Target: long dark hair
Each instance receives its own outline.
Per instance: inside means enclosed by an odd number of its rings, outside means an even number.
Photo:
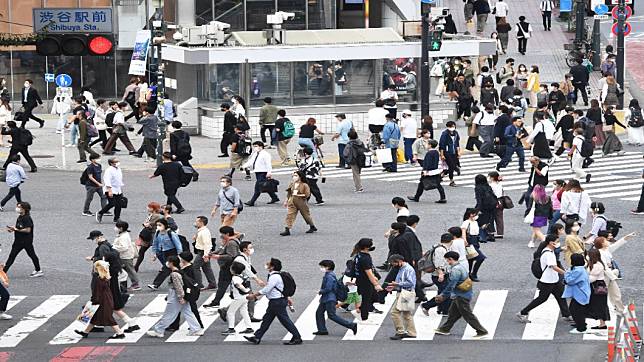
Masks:
[[[601,255],[598,249],[591,249],[587,252],[588,260],[588,265],[590,269],[598,262],[600,262],[605,268],[605,266],[601,258]]]
[[[9,99],[5,98],[1,98],[0,101],[0,105],[4,105],[7,110],[10,111],[12,110]]]

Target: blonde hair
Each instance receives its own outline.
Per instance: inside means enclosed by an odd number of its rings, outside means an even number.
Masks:
[[[109,263],[103,260],[99,260],[94,263],[94,267],[96,271],[98,274],[99,278],[104,279],[110,279],[111,277],[109,271]]]

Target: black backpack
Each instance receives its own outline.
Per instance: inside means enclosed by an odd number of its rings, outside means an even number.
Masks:
[[[194,175],[194,170],[192,167],[188,166],[182,166],[181,179],[180,186],[182,187],[186,187],[190,184],[193,179]]]
[[[349,291],[349,289],[342,281],[343,278],[344,277],[340,276],[336,278],[336,284],[334,289],[334,293],[336,297],[337,301],[343,301],[347,300]]]
[[[106,115],[105,120],[106,126],[109,128],[113,128],[114,122],[115,112],[111,112]]]
[[[486,83],[492,83],[490,84],[494,85],[494,81],[492,76],[491,75],[487,75],[482,77],[481,85],[484,87]]]
[[[591,141],[584,139],[582,143],[581,149],[579,151],[581,156],[584,157],[590,157],[593,155],[594,151],[594,147],[592,141]]]
[[[200,291],[199,284],[190,277],[180,270],[178,273],[182,276],[183,285],[184,293],[184,300],[191,302],[195,302],[199,299]]]
[[[630,107],[631,115],[628,124],[631,128],[632,127],[636,128],[644,126],[644,119],[642,114],[642,110],[639,108]]]
[[[28,130],[24,128],[19,128],[20,136],[20,145],[25,146],[29,146],[33,144],[33,137],[32,133]]]
[[[602,215],[597,216],[601,218],[606,221],[606,231],[612,234],[613,238],[615,239],[619,232],[620,231],[618,230],[622,228],[621,223],[620,223],[614,220],[608,220]]]
[[[88,168],[86,168],[83,172],[80,177],[80,184],[83,185],[87,185],[89,181],[89,177]]]
[[[282,278],[282,280],[284,285],[283,290],[277,290],[285,297],[291,297],[295,294],[296,288],[296,284],[294,280],[294,279],[290,273],[283,271],[278,272],[278,273]]]
[[[119,252],[114,249],[109,243],[105,242],[110,251],[106,252],[103,257],[105,261],[109,263],[110,267],[109,268],[110,274],[114,275],[118,275],[122,269],[122,266],[120,260],[120,256]]]
[[[187,139],[186,135],[172,135],[175,137],[176,143],[176,156],[183,158],[184,157],[190,156],[192,152],[191,146],[188,140]]]
[[[252,151],[252,141],[251,139],[246,137],[247,136],[241,136],[238,142],[237,141],[236,153],[240,155],[241,156],[247,156],[251,155]]]
[[[540,255],[535,255],[531,265],[531,271],[533,275],[535,278],[540,279],[545,269],[543,269],[542,270],[540,261],[541,255],[546,252],[552,252],[552,251],[548,249],[543,249]]]

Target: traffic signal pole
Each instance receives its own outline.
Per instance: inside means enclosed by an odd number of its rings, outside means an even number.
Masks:
[[[421,118],[429,115],[430,80],[429,49],[429,17],[431,5],[421,1],[421,22],[422,26],[421,41],[421,65],[420,70],[421,80],[420,84],[421,92]]]
[[[157,90],[157,112],[159,120],[158,125],[158,132],[156,156],[156,163],[158,167],[162,164],[163,144],[166,134],[166,122],[164,118],[164,66],[162,62],[162,45],[165,40],[165,36],[162,21],[153,19],[152,24],[153,25],[151,46],[152,54],[150,68],[150,83],[156,82]]]
[[[618,28],[617,47],[617,58],[616,62],[617,70],[617,82],[623,91],[624,89],[624,83],[625,61],[625,37],[624,33],[625,29],[626,13],[626,0],[619,0],[618,9],[618,23],[617,30]],[[623,109],[624,105],[624,98],[623,94],[618,97],[618,109]]]

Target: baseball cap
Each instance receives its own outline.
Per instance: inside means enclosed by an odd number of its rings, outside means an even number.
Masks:
[[[103,233],[101,231],[97,230],[92,230],[87,238],[88,240],[92,240],[98,237],[99,236],[103,236]]]

